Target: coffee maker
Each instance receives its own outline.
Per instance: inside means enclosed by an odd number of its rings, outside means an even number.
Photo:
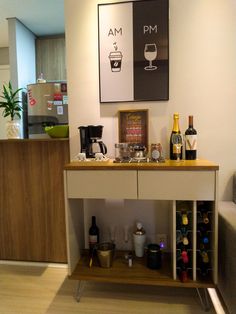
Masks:
[[[102,136],[103,126],[101,125],[89,125],[87,126],[82,126],[78,127],[80,133],[80,137],[81,151],[86,153],[86,158],[94,158],[96,153],[100,153],[105,154],[107,153],[107,148],[105,144],[101,141]]]

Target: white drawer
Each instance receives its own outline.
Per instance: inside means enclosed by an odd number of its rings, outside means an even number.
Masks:
[[[120,171],[112,170],[74,170],[70,171],[66,171],[67,185],[67,198],[94,198],[127,199],[137,199],[137,171],[129,170]]]
[[[171,200],[215,200],[215,171],[138,171],[138,199],[148,199]]]

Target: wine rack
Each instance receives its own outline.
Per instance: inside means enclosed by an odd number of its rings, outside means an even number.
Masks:
[[[197,242],[197,259],[196,263],[197,277],[202,280],[209,279],[212,277],[212,269],[213,235],[214,234],[213,227],[213,203],[208,201],[198,201],[197,204],[197,238],[196,236]]]
[[[179,280],[182,282],[186,282],[189,280],[207,282],[213,281],[213,274],[215,251],[214,249],[215,245],[215,233],[214,235],[215,217],[214,213],[215,201],[174,201],[173,210],[174,221],[173,224],[173,234],[174,232],[173,242],[174,246],[173,251],[174,256],[173,271],[173,278]]]
[[[184,282],[188,281],[188,278],[193,278],[193,215],[192,202],[182,201],[177,201],[176,204],[176,274],[181,281]]]

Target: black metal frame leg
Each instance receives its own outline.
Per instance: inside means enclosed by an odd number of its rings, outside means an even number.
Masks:
[[[82,281],[78,281],[77,283],[75,295],[75,298],[77,302],[80,302],[81,297],[84,290],[85,285],[85,281],[81,280]]]

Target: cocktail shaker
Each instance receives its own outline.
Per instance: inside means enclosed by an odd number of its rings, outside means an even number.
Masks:
[[[144,253],[144,249],[146,238],[146,233],[143,227],[141,222],[137,222],[136,226],[136,230],[134,231],[133,236],[134,245],[135,255],[138,257],[143,257]]]

